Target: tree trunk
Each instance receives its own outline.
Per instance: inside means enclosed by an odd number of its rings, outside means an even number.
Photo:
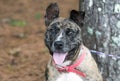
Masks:
[[[104,53],[106,54],[101,54],[97,52],[94,54],[93,55],[95,58],[99,68],[103,76],[104,80],[105,81],[120,81],[120,0],[80,0],[80,10],[85,11],[86,14],[85,19],[85,23],[83,29],[82,27],[83,35],[83,40],[85,45],[90,49],[99,51]],[[114,55],[109,55],[112,54]]]

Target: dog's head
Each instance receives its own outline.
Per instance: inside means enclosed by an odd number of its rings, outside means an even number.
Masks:
[[[60,64],[64,62],[64,61],[70,59],[68,58],[73,58],[75,55],[76,49],[77,51],[79,47],[82,43],[81,30],[80,26],[81,28],[83,24],[83,18],[84,20],[85,13],[81,11],[72,10],[70,13],[70,17],[68,18],[60,18],[59,15],[59,9],[56,3],[52,4],[51,4],[47,7],[46,12],[45,19],[45,23],[47,27],[46,33],[45,36],[45,43],[49,50],[51,55],[52,55],[54,60],[55,60],[57,64]]]

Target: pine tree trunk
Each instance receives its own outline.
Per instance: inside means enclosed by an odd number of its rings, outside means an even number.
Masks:
[[[98,64],[99,68],[102,73],[104,80],[105,81],[120,81],[120,0],[80,0],[80,10],[85,11],[86,14],[84,27],[82,28],[83,36],[82,34],[83,38],[84,44],[90,49],[99,51],[104,53],[106,54],[102,54],[96,55],[98,54],[94,54],[92,55],[96,57],[95,58]],[[115,55],[114,56],[110,56],[110,53],[111,54]],[[107,55],[108,53],[109,55]]]

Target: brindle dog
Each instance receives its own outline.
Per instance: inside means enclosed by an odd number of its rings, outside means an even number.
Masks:
[[[100,73],[96,64],[96,63],[91,55],[91,54],[88,49],[84,46],[82,42],[81,32],[81,27],[83,26],[83,22],[85,14],[85,12],[81,11],[72,10],[70,13],[70,17],[68,18],[60,18],[59,15],[59,9],[57,4],[56,3],[52,3],[47,7],[46,11],[45,20],[45,24],[47,27],[47,29],[45,35],[45,43],[49,50],[52,57],[52,59],[48,64],[45,75],[46,77],[46,81],[103,81]],[[64,71],[59,71],[64,67],[68,67],[72,66],[73,64],[75,67],[69,70],[64,68]],[[83,59],[81,61],[81,63],[79,63],[79,59]],[[80,74],[81,71],[84,74]],[[75,62],[78,60],[78,63]],[[81,56],[85,55],[84,56],[84,57]],[[85,76],[82,75],[85,74]],[[75,65],[76,63],[76,67]]]

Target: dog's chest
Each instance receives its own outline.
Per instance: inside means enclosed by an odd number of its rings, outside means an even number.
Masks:
[[[61,72],[57,71],[57,70],[52,64],[51,62],[50,65],[48,64],[49,69],[48,76],[49,74],[48,79],[48,81],[83,81],[83,80],[78,74],[71,72]],[[65,65],[69,65],[71,62],[72,61],[67,61],[62,65],[64,66]]]
[[[56,80],[57,81],[83,81],[81,77],[78,75],[74,73],[70,72],[71,73],[62,73],[61,76],[60,74]]]

